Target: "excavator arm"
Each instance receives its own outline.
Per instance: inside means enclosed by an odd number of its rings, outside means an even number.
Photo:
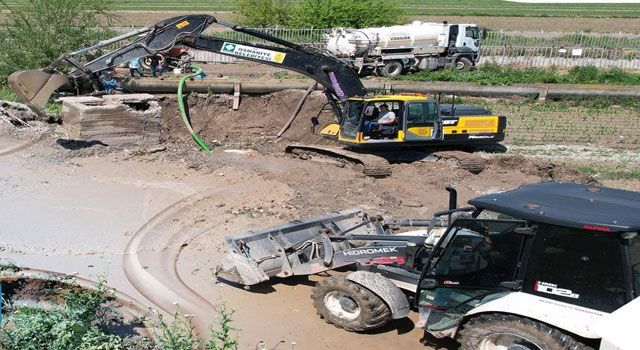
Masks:
[[[314,48],[289,42],[280,38],[222,21],[208,15],[188,15],[171,18],[147,27],[100,42],[92,46],[64,55],[44,69],[20,71],[11,74],[8,80],[9,87],[28,105],[37,113],[41,114],[51,94],[71,80],[84,78],[114,67],[132,60],[167,51],[176,45],[180,45],[261,63],[294,71],[313,79],[325,88],[327,97],[335,109],[336,99],[342,101],[350,97],[364,96],[367,92],[355,72],[339,60]],[[202,35],[207,28],[214,23],[282,46],[271,46]],[[81,62],[82,54],[134,37],[139,37],[128,44],[87,63]],[[66,73],[61,71],[62,65],[71,65],[71,70]]]

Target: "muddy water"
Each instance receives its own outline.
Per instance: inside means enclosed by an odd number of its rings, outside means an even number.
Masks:
[[[263,200],[270,195],[262,192],[266,189],[281,198],[283,193],[287,193],[286,186],[273,183],[255,183],[250,183],[215,187],[172,204],[143,225],[126,247],[123,262],[125,273],[131,284],[154,303],[170,314],[176,311],[194,316],[193,321],[199,334],[206,336],[209,330],[209,324],[219,310],[214,303],[202,296],[201,291],[213,287],[212,275],[206,276],[193,287],[185,283],[177,268],[177,263],[185,247],[204,233],[210,231],[213,226],[220,226],[229,221],[230,215],[225,213],[223,205],[237,205],[243,203],[247,197],[253,197],[257,195]],[[209,270],[213,267],[199,262],[199,266],[204,270]],[[208,256],[220,259],[221,255],[211,251]],[[223,238],[217,234],[212,240],[219,241]]]
[[[151,167],[133,162],[121,162],[99,158],[86,158],[62,162],[49,161],[46,157],[33,156],[39,150],[33,148],[0,158],[0,223],[2,261],[9,260],[23,266],[65,273],[76,273],[91,279],[98,275],[105,275],[111,286],[142,300],[147,299],[127,281],[122,266],[122,260],[127,244],[142,225],[167,206],[210,186],[215,186],[216,175],[201,175],[189,177],[190,170],[170,165]]]

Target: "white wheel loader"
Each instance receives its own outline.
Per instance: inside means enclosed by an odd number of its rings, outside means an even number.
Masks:
[[[637,294],[640,289],[640,193],[581,184],[541,183],[502,193],[485,195],[469,201],[470,207],[456,208],[455,190],[451,189],[450,209],[436,214],[433,220],[410,220],[385,222],[380,218],[367,216],[359,209],[337,212],[317,219],[295,222],[228,238],[231,254],[219,269],[219,277],[247,286],[274,278],[313,274],[350,265],[357,271],[322,279],[314,288],[312,298],[318,314],[328,322],[349,331],[369,331],[408,314],[412,308],[420,312],[418,325],[435,338],[451,337],[459,341],[463,350],[491,349],[536,350],[585,349],[632,349],[640,340],[636,332],[616,331],[629,328],[630,310],[638,310]],[[423,226],[427,228],[394,235],[393,227]]]

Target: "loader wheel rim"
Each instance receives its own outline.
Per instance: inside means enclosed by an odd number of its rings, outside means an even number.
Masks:
[[[458,61],[456,64],[456,68],[459,70],[461,70],[465,68],[465,63],[461,61]]]
[[[339,291],[333,291],[326,294],[324,298],[324,303],[326,308],[329,312],[337,317],[350,321],[355,320],[359,318],[361,312],[360,307],[356,301],[347,294],[343,292]]]
[[[533,341],[518,335],[509,333],[494,333],[484,338],[480,343],[479,350],[543,350],[544,348],[538,345]]]

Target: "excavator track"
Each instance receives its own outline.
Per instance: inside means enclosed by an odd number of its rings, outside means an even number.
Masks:
[[[444,160],[452,159],[458,161],[458,167],[462,169],[466,170],[474,174],[478,174],[485,170],[487,166],[487,160],[474,153],[469,153],[462,151],[455,151],[446,151],[436,152],[432,154],[434,156],[440,159],[446,159]]]
[[[332,160],[337,163],[350,164],[362,170],[365,175],[373,177],[386,177],[391,175],[392,171],[392,167],[386,159],[372,154],[359,153],[336,147],[313,145],[308,145],[294,144],[286,147],[285,152],[304,159],[312,159],[317,156],[323,159],[329,158],[329,164]]]

